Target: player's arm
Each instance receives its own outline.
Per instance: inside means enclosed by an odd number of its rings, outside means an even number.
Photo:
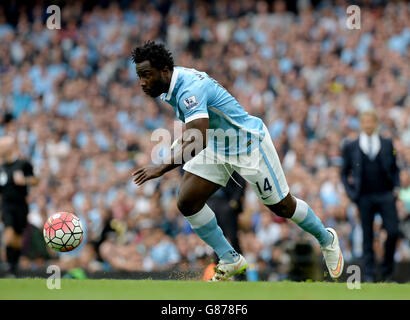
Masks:
[[[177,149],[171,154],[170,158],[162,164],[156,165],[151,165],[138,169],[133,173],[134,179],[133,180],[135,184],[140,185],[149,180],[155,178],[162,176],[165,173],[173,169],[179,167],[182,163],[182,158],[185,163],[190,160],[206,147],[207,143],[206,139],[207,135],[207,130],[209,127],[209,118],[198,118],[186,123],[186,128],[180,141],[181,147]]]
[[[200,118],[191,121],[186,124],[186,128],[182,136],[178,140],[180,147],[175,149],[175,152],[172,153],[169,161],[165,161],[166,163],[161,165],[164,173],[169,171],[181,165],[182,163],[181,159],[185,162],[189,161],[206,147],[207,143],[206,139],[207,137],[207,130],[209,127],[209,118]]]

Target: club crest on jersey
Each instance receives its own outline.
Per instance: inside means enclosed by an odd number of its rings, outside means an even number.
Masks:
[[[184,102],[186,109],[189,110],[193,108],[198,105],[198,103],[195,96],[190,96],[192,97],[185,98],[183,102]]]

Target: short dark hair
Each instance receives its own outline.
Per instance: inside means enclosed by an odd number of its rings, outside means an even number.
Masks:
[[[171,52],[167,50],[163,44],[158,44],[153,41],[149,40],[142,46],[136,47],[132,52],[131,58],[134,63],[140,63],[147,60],[150,61],[151,66],[161,71],[166,65],[172,71],[174,66],[174,61]]]

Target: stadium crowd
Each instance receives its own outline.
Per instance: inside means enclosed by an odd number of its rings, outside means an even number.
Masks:
[[[308,202],[326,225],[337,229],[346,261],[353,261],[361,256],[361,229],[355,205],[350,202],[340,181],[341,145],[359,134],[359,112],[373,107],[379,115],[382,135],[393,138],[401,173],[401,190],[397,204],[401,222],[409,218],[410,208],[410,121],[409,4],[404,2],[364,1],[361,10],[361,30],[346,28],[346,1],[336,1],[331,5],[325,0],[314,6],[308,1],[297,1],[297,13],[287,10],[285,1],[217,1],[158,0],[150,1],[95,2],[95,6],[87,7],[80,1],[66,3],[61,9],[63,29],[47,30],[45,7],[40,4],[11,13],[0,6],[0,111],[2,115],[1,135],[16,135],[22,155],[30,159],[41,182],[30,190],[30,211],[20,268],[34,270],[52,262],[68,269],[79,266],[89,271],[104,270],[152,271],[178,267],[182,270],[205,268],[213,252],[193,232],[176,207],[176,198],[183,171],[175,170],[138,188],[132,183],[131,174],[135,168],[152,161],[152,149],[158,143],[150,140],[153,130],[166,127],[172,133],[177,121],[172,108],[143,94],[130,58],[131,49],[148,39],[164,42],[176,58],[176,64],[205,71],[231,92],[250,114],[261,117],[267,125],[283,165],[292,194]],[[294,243],[309,241],[319,256],[320,250],[316,241],[291,222],[272,215],[258,200],[248,186],[244,199],[243,211],[239,217],[239,238],[242,251],[248,261],[273,271],[279,279],[286,278],[290,259],[289,249]],[[48,216],[59,211],[73,212],[81,218],[88,232],[80,248],[69,253],[59,254],[46,249],[42,238],[42,225]],[[396,250],[395,261],[410,261],[410,241],[403,235]],[[376,219],[375,256],[382,257],[384,234],[380,219]]]

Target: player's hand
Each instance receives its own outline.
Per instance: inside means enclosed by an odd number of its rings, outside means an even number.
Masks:
[[[177,148],[177,146],[181,144],[182,143],[182,139],[181,137],[177,139],[172,143],[172,144],[170,148],[171,151]]]
[[[142,185],[145,182],[152,179],[159,177],[163,174],[163,171],[161,166],[154,165],[150,165],[145,167],[144,167],[137,170],[133,173],[132,172],[132,176],[134,176],[133,182],[138,185]]]
[[[22,171],[20,170],[13,172],[13,179],[15,184],[19,186],[25,186],[26,184],[26,179]]]

